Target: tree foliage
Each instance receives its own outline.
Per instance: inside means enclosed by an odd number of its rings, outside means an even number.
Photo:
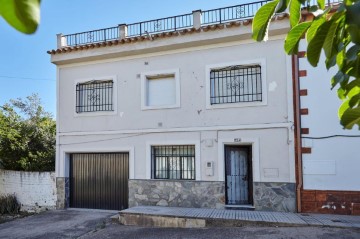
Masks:
[[[7,22],[10,25],[17,30],[23,33],[30,34],[34,33],[37,29],[38,25],[40,21],[40,0],[0,0],[0,14]]]
[[[25,98],[26,100],[19,98],[15,100],[10,100],[10,103],[6,103],[0,107],[0,164],[4,169],[13,170],[36,171],[53,171],[55,167],[55,146],[56,124],[51,115],[44,111],[37,93],[32,95]]]
[[[277,13],[282,12],[289,8],[291,28],[286,37],[284,46],[286,54],[297,54],[300,40],[305,34],[307,43],[307,58],[310,64],[315,67],[318,65],[322,50],[325,55],[326,59],[324,63],[327,69],[337,66],[338,72],[331,78],[331,88],[338,87],[338,96],[343,102],[338,112],[341,124],[347,129],[351,129],[355,125],[360,126],[360,0],[345,0],[333,5],[326,5],[325,0],[318,0],[312,6],[310,0],[275,0],[266,4],[258,10],[254,18],[253,27],[253,39],[257,41],[267,40],[268,28],[272,17]],[[311,20],[301,21],[301,9],[306,5],[307,10],[312,16]]]

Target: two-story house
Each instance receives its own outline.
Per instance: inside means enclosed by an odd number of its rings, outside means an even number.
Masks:
[[[283,52],[283,42],[290,25],[286,14],[277,15],[270,27],[270,36],[268,42],[258,43],[251,40],[251,18],[263,2],[259,2],[205,11],[195,11],[188,14],[75,34],[67,35],[58,34],[58,48],[49,52],[52,61],[57,67],[57,143],[56,166],[58,207],[121,209],[138,205],[223,208],[241,207],[259,210],[296,211],[296,203],[293,86],[293,60]]]

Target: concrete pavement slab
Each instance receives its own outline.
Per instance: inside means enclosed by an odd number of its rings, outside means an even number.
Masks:
[[[55,238],[75,238],[97,229],[101,229],[110,219],[110,217],[114,215],[114,212],[110,211],[86,210],[57,210],[53,211],[49,211],[34,215],[24,218],[1,224],[0,225],[0,238],[3,239],[32,238],[42,239]]]
[[[177,223],[180,219],[185,220],[200,219],[205,221],[205,227],[222,225],[223,226],[250,225],[249,224],[255,225],[258,224],[264,225],[295,226],[323,226],[332,227],[355,228],[360,228],[360,216],[340,215],[309,214],[280,212],[255,211],[210,209],[202,208],[185,208],[171,207],[149,206],[139,206],[120,211],[120,222],[126,225],[133,225],[146,226],[148,222],[150,226],[158,223],[161,225],[158,221],[172,221],[175,223],[168,223],[169,226],[179,225],[184,225]]]

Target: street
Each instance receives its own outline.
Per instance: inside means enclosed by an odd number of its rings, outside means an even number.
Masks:
[[[356,239],[360,238],[360,231],[352,229],[327,228],[307,227],[253,227],[231,228],[216,228],[194,229],[164,228],[145,228],[119,225],[115,224],[109,224],[105,228],[95,232],[91,232],[81,237],[82,238],[146,238],[150,239],[171,238],[187,238],[226,239],[236,238],[243,239],[247,238],[256,239],[308,239],[312,238],[331,239]]]
[[[225,239],[235,238],[268,239],[308,239],[312,238],[335,239],[356,239],[360,238],[360,229],[319,227],[263,227],[259,226],[241,227],[230,227],[194,229],[170,228],[150,228],[131,226],[124,226],[110,220],[110,217],[115,214],[114,212],[93,210],[58,210],[54,211],[50,211],[0,224],[0,238],[8,239],[23,238],[32,238],[37,239],[46,238],[80,238],[84,239],[91,238],[152,238],[156,239],[163,238],[199,238],[214,239],[218,238]]]

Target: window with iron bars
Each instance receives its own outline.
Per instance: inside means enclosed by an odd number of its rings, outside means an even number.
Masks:
[[[98,80],[96,81],[92,81],[80,83],[76,84],[76,113],[88,112],[109,111],[113,111],[113,80]]]
[[[210,101],[211,105],[218,104],[232,103],[249,102],[257,102],[262,101],[262,87],[261,66],[257,64],[255,65],[237,65],[225,67],[223,68],[211,69],[210,74]]]
[[[151,146],[152,170],[152,178],[157,179],[165,179],[188,180],[195,180],[195,145],[168,145],[166,146]]]

